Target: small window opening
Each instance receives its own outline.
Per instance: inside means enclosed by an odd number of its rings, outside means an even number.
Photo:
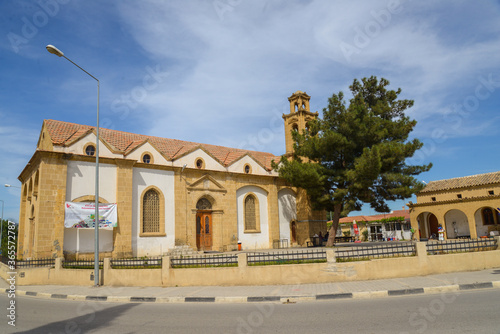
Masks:
[[[244,170],[245,173],[248,174],[250,173],[251,169],[249,165],[245,165]]]
[[[144,163],[145,163],[149,164],[151,161],[151,156],[148,154],[144,154],[143,159],[142,159]]]
[[[457,194],[457,198],[460,199],[462,199],[462,194]]]
[[[95,154],[95,147],[92,145],[88,145],[85,149],[85,151],[86,155],[90,156],[94,156]]]
[[[196,166],[198,169],[202,169],[203,167],[203,160],[201,159],[197,159],[196,162]]]
[[[431,197],[431,199],[434,203],[436,201],[436,197]]]
[[[488,193],[490,195],[494,195],[494,191],[493,190],[489,190]]]

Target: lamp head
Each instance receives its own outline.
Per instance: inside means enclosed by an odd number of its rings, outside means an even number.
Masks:
[[[60,57],[64,56],[64,53],[55,47],[56,46],[51,45],[47,45],[46,47],[47,51]]]

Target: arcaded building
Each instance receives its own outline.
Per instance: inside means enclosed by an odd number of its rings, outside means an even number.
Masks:
[[[429,182],[423,190],[416,194],[417,203],[409,203],[412,227],[420,233],[416,235],[423,239],[431,238],[438,235],[438,230],[440,226],[445,230],[444,236],[448,239],[465,238],[476,238],[490,236],[492,231],[500,231],[500,172],[488,173]]]
[[[219,251],[236,250],[239,241],[243,249],[255,249],[272,248],[278,240],[280,245],[304,245],[310,236],[325,228],[326,220],[323,213],[311,210],[303,190],[290,187],[271,167],[272,161],[279,162],[280,157],[273,154],[143,135],[101,128],[99,146],[99,203],[117,203],[117,227],[110,230],[99,230],[100,257],[160,256],[167,253],[175,246],[188,245],[194,249]],[[22,183],[19,226],[18,258],[64,257],[93,258],[94,246],[94,229],[65,228],[65,202],[94,202],[96,127],[52,120],[44,120],[36,151],[18,178]],[[309,111],[309,95],[299,91],[290,96],[290,113],[283,115],[285,126],[286,153],[291,153],[292,144],[291,129],[303,130],[308,122],[318,115]]]

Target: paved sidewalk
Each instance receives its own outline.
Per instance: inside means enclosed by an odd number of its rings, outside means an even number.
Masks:
[[[285,302],[308,301],[344,298],[366,298],[385,297],[409,294],[436,293],[447,291],[456,291],[473,289],[500,288],[500,268],[479,271],[454,273],[391,279],[331,283],[270,286],[213,286],[205,287],[201,286],[189,287],[109,287],[44,285],[16,286],[16,294],[44,298],[76,300],[90,300],[114,302],[154,302],[158,303],[175,302],[253,302],[264,301]],[[0,293],[8,292],[9,286],[7,282],[0,279]]]

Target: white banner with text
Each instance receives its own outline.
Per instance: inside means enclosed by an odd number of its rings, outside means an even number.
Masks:
[[[65,202],[65,219],[64,224],[66,228],[95,228],[95,203],[89,202]],[[113,203],[107,204],[99,203],[99,229],[107,229],[111,230],[115,227],[117,227],[117,204]]]

